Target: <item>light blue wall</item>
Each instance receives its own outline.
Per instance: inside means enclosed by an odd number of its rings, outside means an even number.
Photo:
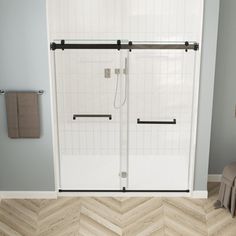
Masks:
[[[36,90],[41,89],[45,90],[45,94],[40,97],[41,109],[42,136],[41,139],[9,139],[7,136],[5,104],[3,95],[0,96],[0,191],[13,190],[54,190],[54,175],[53,166],[52,141],[50,103],[48,63],[47,51],[46,18],[46,11],[45,0],[0,0],[0,28],[1,32],[0,37],[0,89],[13,90]]]
[[[236,103],[236,31],[236,0],[228,0],[226,1],[222,0],[220,8],[219,28],[218,41],[218,48],[216,66],[215,86],[214,93],[213,119],[212,124],[211,146],[209,172],[211,174],[221,174],[224,166],[236,160],[236,119],[235,115]]]
[[[201,65],[200,91],[199,96],[199,113],[198,117],[197,140],[196,158],[195,173],[195,178],[194,189],[199,191],[203,191],[207,189],[208,170],[209,154],[210,146],[211,124],[212,111],[215,70],[216,53],[217,43],[218,22],[219,10],[219,0],[205,0],[205,4],[203,30],[202,58]]]
[[[14,140],[7,138],[4,97],[0,95],[0,191],[9,190],[46,190],[54,190],[54,177],[52,147],[51,119],[49,89],[48,61],[47,54],[46,21],[46,13],[45,0],[0,0],[0,27],[1,31],[0,44],[0,89],[42,89],[47,92],[41,97],[42,121],[42,138],[34,140]],[[196,158],[195,181],[195,190],[206,190],[209,157],[210,135],[214,78],[217,31],[218,21],[219,0],[206,0],[205,5],[202,63],[200,90],[198,129]]]

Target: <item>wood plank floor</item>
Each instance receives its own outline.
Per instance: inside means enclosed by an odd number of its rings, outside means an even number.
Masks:
[[[56,200],[2,200],[0,206],[0,236],[74,236],[78,235],[83,236],[116,236],[120,235],[129,236],[157,236],[161,235],[166,236],[172,236],[187,235],[185,236],[210,235],[236,236],[236,219],[232,219],[228,211],[223,209],[214,210],[213,204],[216,199],[219,187],[218,183],[211,183],[209,186],[209,198],[205,200],[182,198],[94,198],[90,197],[82,198],[60,198]]]

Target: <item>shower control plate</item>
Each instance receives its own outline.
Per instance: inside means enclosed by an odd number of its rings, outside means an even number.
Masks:
[[[122,178],[127,178],[127,172],[120,172],[119,176]]]
[[[116,75],[120,74],[120,69],[119,68],[115,68],[115,71],[114,71]]]
[[[115,68],[114,73],[117,75],[119,75],[121,70],[119,68]],[[126,74],[126,69],[124,67],[123,72],[123,74]]]
[[[104,77],[107,78],[111,78],[111,69],[109,68],[105,68],[104,71]]]

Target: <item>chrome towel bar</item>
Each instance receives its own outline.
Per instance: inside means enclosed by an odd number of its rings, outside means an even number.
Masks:
[[[24,90],[24,91],[19,90],[21,91],[16,90],[12,90],[8,92],[14,91],[15,92],[31,92],[31,90],[26,90],[28,91]],[[40,95],[44,94],[44,90],[37,90],[39,91],[34,91],[32,92],[36,92]],[[8,91],[3,90],[0,90],[0,94],[4,94]]]

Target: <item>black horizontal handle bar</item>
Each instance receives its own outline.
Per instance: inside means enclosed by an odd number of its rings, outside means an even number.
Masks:
[[[176,124],[176,119],[173,119],[173,121],[141,121],[138,117],[137,122],[137,124]]]
[[[51,50],[62,49],[60,50],[71,49],[118,49],[116,50],[125,49],[129,50],[138,49],[153,49],[166,50],[170,49],[175,50],[179,49],[184,50],[193,50],[197,51],[199,48],[199,44],[197,43],[189,43],[187,42],[181,43],[157,44],[135,44],[131,43],[127,44],[85,44],[58,43],[52,42],[50,46]]]
[[[75,120],[77,118],[82,117],[97,118],[101,118],[106,117],[104,118],[109,118],[110,121],[112,119],[112,115],[108,114],[109,115],[105,114],[74,114],[73,116],[73,120]]]

